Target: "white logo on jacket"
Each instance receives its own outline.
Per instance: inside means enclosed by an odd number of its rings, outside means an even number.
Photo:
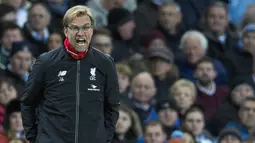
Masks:
[[[97,86],[92,84],[91,83],[91,88],[88,88],[88,91],[100,91],[100,89],[97,89]]]
[[[64,81],[64,76],[66,75],[67,71],[59,71],[58,75],[60,83],[62,81]]]
[[[95,68],[90,68],[90,72],[91,76],[90,75],[90,80],[96,80],[96,68],[94,67]]]

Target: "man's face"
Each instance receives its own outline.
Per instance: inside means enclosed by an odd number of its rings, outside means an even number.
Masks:
[[[220,143],[241,143],[241,142],[237,137],[230,135],[226,135],[228,136],[224,136],[221,140]]]
[[[214,32],[218,34],[223,34],[226,30],[228,23],[228,19],[226,10],[224,8],[212,7],[209,10],[207,20],[207,21],[209,28],[212,32]]]
[[[86,51],[89,47],[93,33],[93,29],[91,21],[89,17],[90,16],[85,15],[84,16],[78,17],[76,18],[67,25],[69,26],[65,28],[65,36],[68,37],[69,41],[74,48],[79,52],[81,52]]]
[[[245,34],[243,40],[243,49],[248,52],[252,54],[255,54],[255,32],[249,32]]]
[[[2,43],[5,48],[10,51],[12,47],[12,43],[14,42],[18,42],[23,40],[23,37],[21,33],[20,29],[9,29],[5,31],[3,36],[1,40]]]
[[[161,126],[159,125],[152,125],[147,127],[146,126],[145,137],[145,142],[148,143],[163,143],[166,139],[166,135],[163,130]]]
[[[48,50],[52,50],[60,47],[64,44],[63,43],[61,35],[60,35],[56,33],[52,33],[54,34],[50,35],[48,42]]]
[[[201,58],[205,56],[206,52],[206,49],[205,49],[201,47],[200,39],[197,37],[190,37],[185,40],[184,49],[184,54],[186,55],[187,59],[190,64],[196,64]]]
[[[175,30],[177,25],[181,22],[181,14],[177,7],[173,5],[167,5],[169,6],[164,6],[159,9],[159,22],[162,27],[167,30]]]
[[[135,23],[132,19],[131,21],[129,21],[126,23],[120,26],[118,29],[119,32],[121,37],[122,37],[123,40],[128,40],[132,39],[133,35],[133,32],[135,27]]]
[[[159,119],[163,124],[165,126],[169,127],[173,127],[173,126],[176,121],[178,117],[178,113],[174,110],[169,108],[167,109],[163,109],[158,112],[159,118]]]
[[[22,121],[21,112],[15,112],[10,115],[10,120],[9,118],[10,122],[10,127],[11,131],[18,132],[19,131],[23,131],[24,128],[23,127]]]
[[[133,80],[132,85],[132,89],[131,87],[132,93],[135,99],[141,102],[145,102],[146,103],[151,100],[152,97],[155,96],[156,92],[155,86],[152,78],[148,76],[144,75],[140,75],[140,76]]]
[[[199,82],[203,85],[207,85],[213,81],[215,79],[216,75],[216,70],[215,72],[214,67],[212,63],[208,62],[203,62],[198,65],[196,70],[195,71],[195,76]]]
[[[201,134],[204,128],[204,118],[201,112],[195,111],[194,112],[190,112],[186,117],[184,123],[186,128],[196,136]]]
[[[152,74],[156,76],[160,76],[164,75],[168,72],[169,72],[171,68],[171,64],[170,64],[163,59],[158,57],[153,58],[151,60],[151,64],[150,64],[151,66]]]
[[[254,95],[254,91],[252,87],[250,85],[246,84],[241,84],[236,87],[235,88],[232,92],[231,94],[232,100],[236,105],[240,105],[241,101],[245,99],[247,97],[253,96]]]
[[[104,35],[94,35],[93,40],[93,41],[95,48],[96,48],[101,51],[107,54],[111,54],[112,52],[113,47],[111,37]]]
[[[244,101],[243,107],[242,105],[239,111],[239,117],[240,119],[242,124],[246,126],[246,127],[250,129],[250,128],[254,128],[255,126],[255,102],[253,101],[246,101],[245,103]]]
[[[29,17],[30,19],[28,20],[33,30],[37,31],[41,31],[45,29],[49,25],[50,19],[50,18],[45,8],[42,6],[38,4],[38,5],[33,6],[33,9],[32,7],[31,12]]]
[[[32,54],[28,51],[20,51],[18,52],[14,55],[13,56],[11,59],[11,61],[12,71],[18,75],[22,77],[28,72],[31,66],[32,62]]]

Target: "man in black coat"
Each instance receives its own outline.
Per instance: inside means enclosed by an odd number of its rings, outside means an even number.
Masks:
[[[118,81],[113,59],[90,46],[91,38],[93,34],[93,19],[90,10],[85,6],[78,5],[71,8],[67,11],[63,19],[64,32],[66,37],[63,47],[57,49],[42,55],[36,60],[28,79],[25,91],[21,99],[22,116],[26,137],[31,143],[109,143],[113,136],[115,129],[115,125],[118,118],[118,109],[120,102],[119,97]]]

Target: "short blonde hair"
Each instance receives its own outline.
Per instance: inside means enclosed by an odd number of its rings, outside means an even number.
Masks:
[[[193,97],[196,97],[197,93],[196,87],[194,83],[192,81],[185,79],[179,79],[181,80],[177,80],[170,88],[170,97],[174,96],[173,95],[173,93],[175,93],[178,88],[183,87],[188,87],[192,92]]]
[[[84,16],[85,15],[89,16],[89,17],[91,21],[92,27],[94,24],[94,20],[90,10],[88,7],[82,5],[79,5],[72,7],[69,9],[68,9],[63,18],[63,26],[66,27],[67,27],[68,24],[73,20],[78,17]]]

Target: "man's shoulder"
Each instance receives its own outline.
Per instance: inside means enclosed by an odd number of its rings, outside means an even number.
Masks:
[[[47,52],[43,53],[38,57],[43,60],[43,59],[47,59],[56,58],[56,56],[58,56],[62,49],[62,47],[58,48],[57,48]]]
[[[46,64],[50,62],[51,63],[55,63],[53,62],[58,61],[59,58],[63,56],[63,53],[60,51],[62,51],[62,47],[55,49],[41,54],[37,59],[39,61],[43,64]]]

